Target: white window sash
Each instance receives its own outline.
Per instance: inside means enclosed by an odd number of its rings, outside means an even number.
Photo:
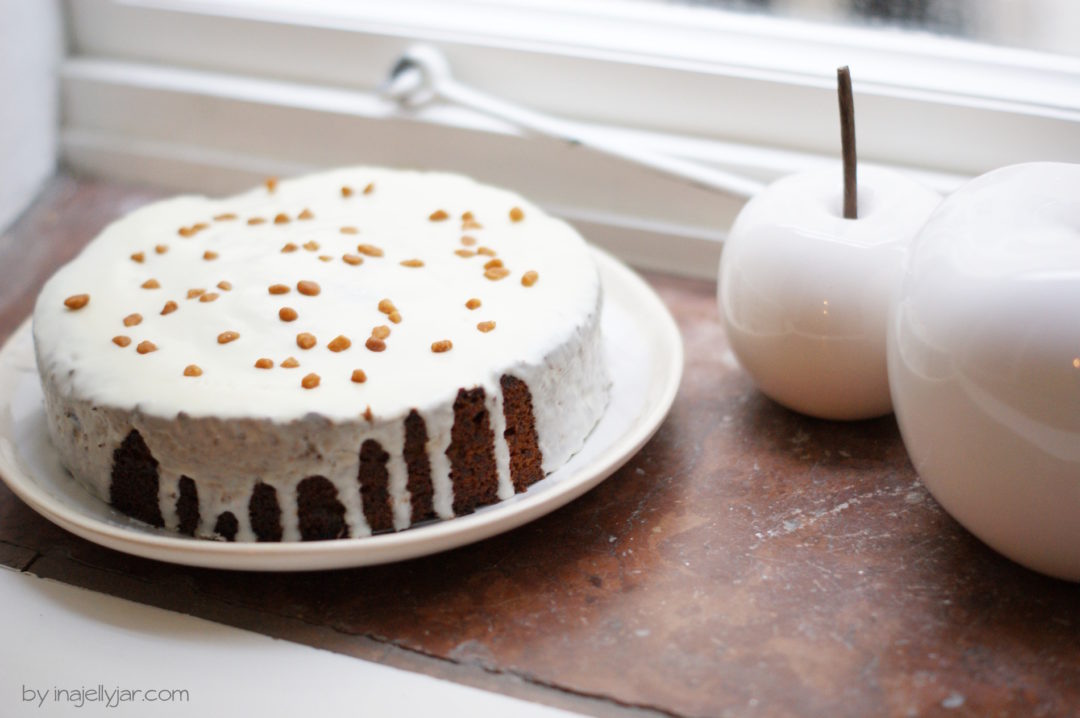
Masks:
[[[581,225],[592,238],[638,264],[712,277],[722,238],[741,205],[730,198],[691,188],[613,160],[524,135],[503,123],[455,108],[436,106],[406,118],[371,92],[404,47],[418,39],[435,43],[447,54],[456,76],[486,92],[546,112],[593,123],[628,142],[764,180],[834,159],[839,144],[834,73],[838,63],[853,67],[860,157],[864,161],[904,167],[939,189],[948,190],[964,178],[1004,164],[1039,159],[1080,162],[1080,59],[998,48],[922,35],[820,26],[690,8],[592,1],[401,0],[378,3],[331,1],[68,0],[72,54],[63,69],[63,155],[75,168],[130,180],[215,192],[236,190],[264,171],[284,173],[354,162],[454,169],[517,189]]]

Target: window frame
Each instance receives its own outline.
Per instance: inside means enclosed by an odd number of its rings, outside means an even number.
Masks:
[[[721,242],[742,201],[687,188],[612,160],[539,141],[500,122],[457,108],[435,106],[404,116],[372,92],[398,54],[412,41],[432,42],[447,54],[456,77],[484,91],[537,109],[594,125],[635,144],[765,180],[834,160],[838,145],[834,71],[838,64],[850,64],[855,82],[860,159],[905,169],[944,192],[971,176],[1013,162],[1046,159],[1080,162],[1080,59],[1001,48],[919,34],[826,26],[696,8],[610,1],[536,0],[399,0],[393,3],[317,2],[230,0],[67,0],[71,52],[60,73],[64,112],[60,146],[69,165],[99,174],[184,189],[231,192],[264,170],[291,173],[351,160],[453,168],[520,189],[632,262],[673,271],[713,277]],[[318,145],[328,137],[347,138],[361,127],[367,140],[348,139],[339,160]],[[562,173],[574,175],[564,188],[550,180]],[[241,130],[260,123],[256,138]]]

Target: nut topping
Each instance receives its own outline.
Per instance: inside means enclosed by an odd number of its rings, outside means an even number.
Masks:
[[[343,351],[351,347],[351,342],[347,337],[340,335],[327,344],[327,348],[335,353]]]
[[[306,296],[315,296],[319,294],[321,290],[320,285],[314,281],[306,280],[302,280],[297,283],[297,290],[302,294]]]

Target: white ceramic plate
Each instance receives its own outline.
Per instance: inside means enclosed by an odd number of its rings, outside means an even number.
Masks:
[[[42,395],[34,358],[29,319],[12,336],[0,352],[0,476],[19,497],[47,519],[81,537],[104,546],[143,557],[189,565],[228,569],[289,571],[352,567],[402,560],[443,551],[508,531],[550,512],[575,499],[612,474],[646,443],[663,421],[675,397],[682,374],[683,352],[679,329],[660,299],[642,279],[608,254],[595,249],[605,297],[602,321],[605,350],[613,386],[609,407],[581,451],[557,471],[511,499],[480,509],[472,514],[395,533],[340,540],[286,543],[232,543],[193,539],[161,531],[124,516],[85,491],[61,466],[47,435]]]

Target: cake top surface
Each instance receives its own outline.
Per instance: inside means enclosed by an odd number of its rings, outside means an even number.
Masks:
[[[512,193],[456,175],[353,167],[268,184],[225,200],[186,196],[151,204],[113,223],[44,286],[34,311],[34,332],[40,371],[51,373],[61,390],[100,405],[139,409],[147,414],[263,418],[287,422],[314,413],[333,419],[391,418],[452,399],[459,387],[494,386],[501,374],[523,364],[536,365],[583,326],[597,309],[600,291],[597,272],[585,242],[572,228]]]

